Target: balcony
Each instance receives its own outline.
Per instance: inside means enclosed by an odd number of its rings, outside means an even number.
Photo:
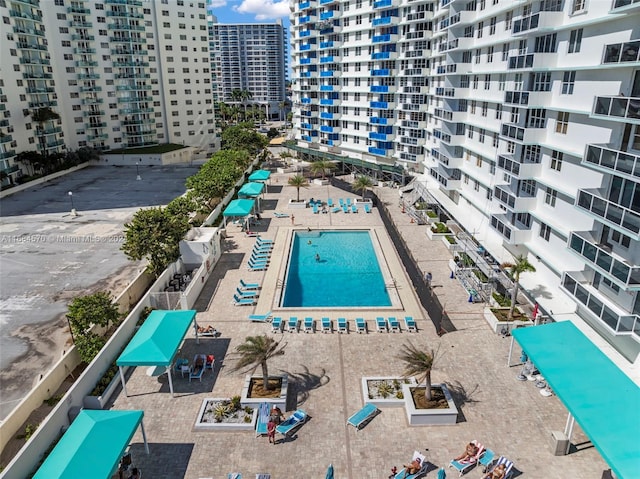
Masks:
[[[391,70],[389,69],[375,69],[370,71],[370,76],[378,76],[376,77],[385,76],[391,76]]]
[[[373,20],[372,25],[373,27],[377,27],[389,25],[392,23],[393,17],[389,16],[385,16],[387,17],[376,18]]]
[[[73,53],[78,54],[95,54],[97,49],[93,48],[81,47],[83,48],[75,48],[73,49]],[[112,53],[114,53],[113,50]]]
[[[309,37],[311,34],[311,30],[302,30],[304,31],[300,31],[298,35],[298,38],[302,38]]]
[[[382,141],[387,141],[389,136],[391,136],[390,134],[375,132],[369,132],[368,134],[368,138],[373,140]]]
[[[369,122],[370,124],[381,125],[387,125],[389,120],[388,118],[380,117],[371,117],[369,118]]]
[[[328,10],[330,11],[320,13],[319,19],[322,21],[328,20],[333,18],[334,16],[334,11],[332,10]]]
[[[17,172],[20,171],[20,167],[17,165],[13,165],[5,168],[1,168],[0,171],[1,171],[7,175],[9,175]],[[15,150],[12,150],[8,152],[0,152],[0,158],[5,159],[12,157],[10,156],[15,156]],[[13,153],[13,155],[9,156],[6,155],[10,154]]]
[[[77,28],[92,28],[92,22],[81,20],[83,21],[72,21],[68,24],[72,27]]]
[[[26,64],[45,65],[50,65],[50,59],[35,57],[24,57],[20,58],[20,64]]]
[[[371,59],[374,60],[381,60],[390,59],[391,55],[392,52],[384,51],[386,52],[376,52],[371,54]]]
[[[631,154],[601,145],[588,144],[586,153],[581,163],[583,165],[593,167],[606,173],[614,173],[637,181],[640,176],[640,155]]]
[[[334,86],[332,85],[320,85],[320,91],[323,92],[330,92],[334,91]]]
[[[512,224],[507,214],[493,214],[490,221],[491,227],[501,235],[506,243],[512,245],[525,243],[531,239],[531,228],[519,223],[519,227]]]
[[[339,101],[338,100],[332,99],[322,98],[324,99],[320,99],[320,105],[325,106],[333,106],[335,101]]]
[[[71,6],[67,8],[67,13],[76,14],[90,14],[90,10],[81,6],[75,6]]]
[[[92,135],[87,135],[87,140],[90,141],[104,140],[108,139],[108,134],[104,133],[100,134]]]
[[[376,9],[388,8],[393,6],[394,4],[393,0],[378,0],[373,2],[373,8]]]
[[[317,45],[314,43],[307,43],[299,46],[299,51],[309,51],[316,50]]]
[[[125,23],[115,23],[113,24],[109,24],[107,28],[110,30],[125,31],[136,31],[143,32],[146,28],[142,25],[137,25]]]
[[[447,190],[459,190],[461,187],[461,174],[459,169],[452,169],[448,171],[447,169],[442,167],[436,168],[430,168],[429,173],[432,177],[436,179],[441,186],[442,189]]]
[[[462,156],[462,152],[457,156],[449,156],[442,151],[434,148],[431,151],[432,156],[435,158],[444,166],[451,169],[456,169],[461,168],[465,161]]]
[[[523,55],[513,56],[508,58],[508,69],[519,69],[532,68],[534,61],[534,54]]]
[[[49,93],[54,93],[56,88],[52,87],[26,87],[26,92],[30,94]]]
[[[497,167],[507,172],[511,175],[519,179],[529,179],[538,177],[542,173],[541,163],[535,163],[529,162],[525,163],[521,163],[513,159],[513,157],[508,155],[499,155],[498,160]]]
[[[321,56],[320,59],[319,58],[321,64],[332,63],[334,63],[334,56],[332,55],[330,56]]]
[[[375,44],[397,42],[398,40],[398,35],[396,34],[383,34],[381,35],[374,35],[372,38],[372,43]]]
[[[140,0],[106,0],[105,4],[112,5],[123,5],[137,7],[142,7],[142,1]]]
[[[370,92],[375,93],[388,93],[389,91],[389,86],[385,85],[372,85],[370,88]]]
[[[145,61],[140,61],[138,60],[134,61],[130,60],[132,61],[114,61],[113,64],[114,67],[148,67],[149,63]]]
[[[311,64],[312,58],[301,58],[299,61],[300,64],[303,65],[307,65]]]
[[[143,84],[131,84],[127,85],[117,85],[116,88],[117,91],[132,91],[147,90],[151,90],[152,86],[151,85]]]
[[[434,111],[434,116],[439,119],[444,121],[453,122],[465,122],[467,118],[467,114],[466,110],[464,111],[451,111],[447,109],[437,108]]]
[[[340,113],[332,112],[320,112],[320,118],[326,120],[331,120],[338,119],[342,118]]]
[[[634,62],[640,61],[640,39],[628,42],[605,45],[602,63],[607,64]]]
[[[570,249],[579,256],[587,261],[595,269],[608,276],[620,286],[625,289],[640,290],[640,267],[636,266],[630,266],[625,259],[613,253],[610,246],[598,243],[590,233],[586,232],[572,232],[570,236],[568,245]]]
[[[299,10],[302,10],[307,9],[311,7],[311,3],[310,1],[306,1],[304,2],[299,2],[298,5]]]
[[[17,155],[15,150],[8,150],[6,151],[0,151],[0,160],[3,160],[11,158]],[[8,172],[4,169],[2,169],[2,171],[8,174],[10,172]]]
[[[502,124],[501,135],[524,144],[540,144],[545,142],[546,138],[546,128],[526,128],[511,124]]]
[[[122,18],[137,19],[141,19],[145,16],[141,13],[131,11],[123,10],[115,10],[113,11],[107,11],[106,15],[107,17]]]
[[[615,229],[623,229],[626,234],[631,236],[640,241],[640,215],[632,210],[621,205],[608,200],[597,190],[579,189],[575,204],[579,208],[589,213],[594,216],[600,221]]]
[[[630,12],[639,8],[640,8],[640,0],[614,0],[613,2],[612,9],[624,8],[626,12]]]
[[[21,18],[38,22],[42,22],[42,17],[43,16],[21,10],[13,9],[9,11],[9,12],[12,17]]]
[[[499,185],[494,187],[494,197],[501,203],[510,209],[517,212],[529,212],[535,209],[537,200],[535,194],[522,191],[522,190],[517,193],[511,189],[508,185]]]
[[[29,109],[30,108],[37,108],[48,107],[57,106],[58,104],[56,100],[48,100],[44,101],[32,101],[28,102]]]
[[[76,41],[93,41],[95,40],[95,36],[91,35],[81,34],[72,34],[71,36],[71,40]]]
[[[327,41],[323,42],[320,42],[319,47],[321,49],[333,48],[334,46],[334,42],[332,41]]]
[[[104,99],[103,98],[99,98],[96,97],[92,98],[86,98],[81,101],[82,104],[85,105],[100,104],[104,103]]]
[[[30,28],[25,27],[16,25],[15,27],[14,25],[14,33],[25,35],[29,35],[34,36],[43,37],[45,36],[45,32],[41,30],[38,29]]]
[[[320,127],[320,131],[326,133],[337,133],[341,131],[341,127],[337,126],[321,125]]]
[[[455,96],[455,88],[436,87],[434,92],[436,96],[453,97]]]
[[[106,122],[98,122],[92,121],[88,123],[85,123],[85,127],[89,129],[95,129],[108,127]]]
[[[529,97],[529,92],[523,91],[506,91],[505,94],[504,103],[512,105],[524,106],[528,105]]]
[[[379,101],[371,101],[370,104],[370,108],[373,109],[391,109],[395,108],[395,102]]]
[[[98,74],[94,73],[90,73],[86,74],[78,74],[77,77],[78,79],[83,80],[88,80],[99,79],[100,77]]]
[[[80,67],[84,68],[91,67],[96,67],[98,66],[98,62],[96,61],[91,61],[86,60],[82,61],[76,61],[75,64],[76,67]]]
[[[383,148],[380,148],[371,146],[371,147],[368,148],[368,152],[371,154],[379,156],[386,156],[387,152],[387,150]]]
[[[573,272],[565,272],[562,277],[561,286],[575,301],[585,308],[585,313],[587,312],[606,326],[614,333],[620,335],[629,335],[634,334],[637,336],[640,330],[638,323],[640,319],[637,315],[632,315],[616,312],[613,308],[614,304],[597,290],[592,286],[593,282],[593,275],[586,272],[575,271]]]
[[[640,119],[640,97],[614,97],[607,96],[603,97],[596,97],[593,110],[592,116],[607,117],[611,119],[615,119],[620,121],[631,120],[635,120],[636,124]]]
[[[47,51],[47,46],[43,44],[40,44],[36,42],[17,42],[17,45],[19,49],[26,50],[30,50]]]

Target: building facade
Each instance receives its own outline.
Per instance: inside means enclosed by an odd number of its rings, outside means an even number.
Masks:
[[[259,107],[264,113],[266,119],[282,119],[285,109],[286,91],[287,59],[286,30],[279,19],[276,23],[218,24],[215,16],[209,16],[209,29],[214,101],[234,104],[241,108],[251,105]],[[250,96],[242,100],[234,97],[233,92],[248,92]]]
[[[0,4],[0,13],[2,17],[0,50],[3,60],[0,70],[0,114],[2,169],[12,175],[20,174],[14,161],[16,153],[32,150],[49,153],[86,147],[102,150],[137,147],[172,142],[211,151],[215,146],[214,118],[205,2],[183,0],[148,2],[137,0],[106,0],[99,2],[76,0],[3,0]],[[60,117],[35,122],[33,113],[49,108]]]
[[[553,320],[572,320],[621,367],[638,374],[640,346],[640,107],[640,2],[633,0],[373,0],[309,0],[291,3],[295,147],[311,156],[329,153],[372,165],[395,165],[416,173],[415,187],[427,201],[444,210],[498,260],[507,261],[524,254],[538,271],[521,275],[521,284]]]

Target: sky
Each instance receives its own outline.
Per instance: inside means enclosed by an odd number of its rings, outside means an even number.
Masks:
[[[218,19],[219,23],[271,23],[278,19],[282,19],[284,27],[289,27],[289,21],[288,17],[290,12],[288,0],[210,0],[210,10]]]

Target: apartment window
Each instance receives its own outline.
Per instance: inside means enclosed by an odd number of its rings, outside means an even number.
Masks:
[[[576,53],[580,52],[583,32],[583,29],[571,30],[570,35],[568,53]]]
[[[473,80],[473,84],[472,88],[474,89],[478,89],[479,77],[478,75],[474,75]]]
[[[480,183],[476,180],[474,180],[474,189],[475,191],[479,191],[480,185]],[[481,164],[481,159],[480,162]]]
[[[474,133],[474,127],[468,127],[467,134],[469,139],[473,139]]]
[[[566,134],[567,130],[569,121],[569,113],[567,112],[558,112],[555,131],[557,132],[555,133]]]
[[[61,34],[65,34],[69,33],[69,29],[66,27],[59,27],[59,31]]]
[[[66,20],[66,14],[62,13],[57,13],[57,19],[60,20]]]
[[[163,10],[161,14],[163,15],[161,16],[169,16],[169,11]]]
[[[496,30],[496,25],[497,19],[496,17],[492,17],[490,20],[490,27],[489,34],[491,35],[495,34]]]
[[[482,38],[483,34],[484,22],[479,22],[477,28],[477,38]]]
[[[475,52],[475,63],[478,64],[480,63],[481,55],[481,49],[476,49]]]
[[[508,154],[514,154],[515,150],[515,142],[509,141],[507,141],[506,149]]]
[[[514,123],[514,124],[519,122],[520,112],[519,108],[515,107],[511,107],[510,123]]]
[[[504,45],[503,43],[502,54],[502,61],[506,61],[508,60],[509,50],[509,43],[505,43]]]
[[[516,73],[514,77],[514,90],[517,91],[522,91],[524,86],[523,81],[523,77],[522,73]]]
[[[499,146],[499,137],[498,133],[493,133],[492,135],[493,139],[492,142],[492,146],[496,148]]]
[[[563,76],[562,89],[562,94],[568,95],[572,95],[574,90],[575,79],[576,73],[575,71],[566,71]]]
[[[540,231],[539,236],[543,238],[544,240],[549,241],[550,237],[551,229],[547,224],[541,222],[540,227]]]
[[[491,76],[490,74],[486,74],[484,80],[484,90],[489,90],[490,88],[491,80]]]
[[[496,119],[501,120],[502,118],[502,104],[498,103],[496,106],[496,110],[495,117]]]
[[[586,11],[586,6],[587,0],[573,0],[572,2],[571,15],[575,14],[582,13]]]
[[[476,106],[477,104],[475,100],[472,100],[470,106],[470,114],[475,114],[476,112]]]
[[[512,27],[513,13],[514,12],[510,11],[506,13],[505,18],[505,29],[506,31],[511,30]]]
[[[555,208],[557,196],[557,191],[551,188],[547,187],[546,190],[545,198],[544,202],[549,205]]]
[[[484,117],[486,117],[488,112],[488,102],[483,102],[482,104],[481,115]]]
[[[489,63],[493,62],[494,50],[494,46],[489,46],[487,52],[487,62]]]
[[[617,231],[613,230],[611,236],[611,240],[617,243],[626,248],[630,247],[630,238],[627,236]]]
[[[536,37],[535,42],[535,53],[547,53],[556,52],[556,48],[557,34],[554,33],[552,34]]]
[[[469,175],[465,174],[464,173],[463,180],[464,184],[468,184],[469,182]]]
[[[472,55],[471,51],[463,51],[462,56],[462,63],[471,63],[471,59]]]
[[[553,150],[551,155],[550,168],[559,172],[561,171],[562,164],[563,160],[563,153],[555,150]]]
[[[498,87],[499,91],[503,91],[505,90],[506,80],[506,74],[500,74],[499,77]]]
[[[463,33],[464,38],[473,38],[474,34],[474,27],[472,26],[467,26],[466,28],[465,26],[464,35]]]
[[[480,143],[484,143],[486,134],[485,131],[485,129],[479,129],[479,141]],[[482,158],[480,157],[478,157],[477,162],[477,166],[480,167],[482,166]]]

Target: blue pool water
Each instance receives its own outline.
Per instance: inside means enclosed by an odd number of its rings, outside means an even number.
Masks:
[[[369,231],[313,231],[294,233],[286,280],[286,285],[282,303],[282,307],[360,307],[391,306],[390,298],[386,289],[370,236]]]

